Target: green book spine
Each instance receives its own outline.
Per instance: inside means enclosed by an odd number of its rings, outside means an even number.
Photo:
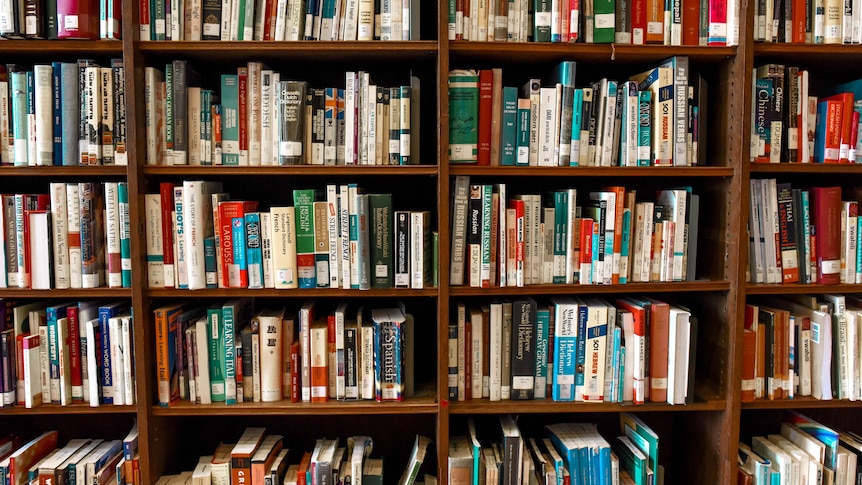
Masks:
[[[566,282],[566,260],[568,253],[566,245],[568,226],[567,222],[568,216],[568,205],[569,203],[567,191],[558,191],[554,193],[554,213],[555,217],[554,242],[553,246],[554,254],[554,268],[553,283],[558,284],[562,284]]]
[[[237,330],[241,328],[247,319],[245,312],[248,300],[242,299],[227,301],[222,307],[222,315],[224,335],[224,346],[221,351],[224,355],[225,372],[224,376],[225,384],[225,404],[236,404],[238,400],[237,390],[238,384],[236,378],[236,340]]]
[[[238,121],[239,103],[238,75],[221,75],[221,81],[222,119],[221,121],[222,135],[222,161],[223,165],[239,165],[239,125]]]
[[[436,288],[439,286],[439,231],[433,231],[432,234],[432,286]]]
[[[222,321],[222,310],[220,306],[214,306],[209,308],[207,313],[209,325],[209,350],[211,393],[212,402],[224,402],[226,397],[225,394],[225,375],[226,369],[225,352],[221,349],[225,349],[225,338],[224,327]]]
[[[457,70],[451,72],[449,78],[449,127],[450,131],[449,158],[450,163],[477,163],[478,145],[478,106],[479,94],[478,83],[479,77],[477,72],[472,70]]]
[[[294,205],[296,213],[296,245],[298,282],[300,288],[317,288],[315,261],[314,228],[313,205],[316,192],[312,189],[298,189],[293,191]]]
[[[501,160],[501,165],[506,166],[515,165],[517,142],[517,131],[518,99],[517,88],[513,87],[503,87],[502,105]]]
[[[551,10],[551,2],[548,0],[533,0],[533,42],[551,42],[551,23],[552,17]]]
[[[394,240],[392,231],[393,219],[392,194],[369,194],[370,228],[371,261],[373,274],[372,283],[372,288],[392,288],[394,284],[394,271],[392,245]]]
[[[615,40],[615,0],[596,0],[594,3],[594,34],[593,39],[594,43],[613,43]]]
[[[167,28],[166,21],[166,7],[165,3],[171,0],[153,0],[151,3],[152,7],[151,26],[154,26],[154,30],[155,38],[152,40],[166,40],[166,32]]]
[[[173,85],[174,81],[174,72],[173,63],[168,63],[165,68],[165,110],[164,114],[165,118],[165,124],[166,148],[168,155],[166,160],[172,160],[172,154],[174,147],[174,111],[173,107],[174,95]]]

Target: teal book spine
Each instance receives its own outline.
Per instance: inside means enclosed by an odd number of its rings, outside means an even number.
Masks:
[[[250,289],[258,289],[263,288],[263,261],[260,212],[251,212],[245,214],[244,221],[246,232],[246,243],[245,247],[249,286]]]
[[[530,140],[531,110],[531,101],[527,98],[518,98],[517,121],[517,140],[516,165],[521,166],[527,166],[529,163]]]
[[[577,88],[574,92],[573,96],[572,111],[571,136],[569,166],[577,166],[579,162],[581,146],[581,132],[583,108],[583,89]]]
[[[555,218],[553,252],[554,250],[554,265],[553,284],[564,284],[566,281],[566,260],[569,248],[565,247],[568,239],[568,228],[567,219],[569,208],[568,192],[564,191],[558,191],[554,193],[554,212]]]
[[[516,87],[503,87],[502,96],[501,157],[500,165],[505,166],[511,166],[515,165],[517,145],[517,126],[518,104],[518,95]]]
[[[221,117],[222,139],[222,165],[239,165],[239,125],[238,121],[239,103],[238,75],[221,75],[221,90],[222,110]]]
[[[535,343],[536,347],[535,358],[535,365],[536,367],[534,385],[534,399],[545,399],[547,394],[548,354],[550,314],[548,308],[543,308],[536,311],[536,330]]]
[[[129,207],[128,184],[125,182],[119,182],[118,187],[119,221],[120,251],[121,257],[121,277],[122,287],[127,288],[131,287],[132,281],[131,266],[132,266],[130,241],[132,236],[130,232],[131,226],[129,217]]]
[[[551,42],[551,27],[552,9],[550,0],[533,0],[533,42]]]
[[[224,400],[227,405],[237,404],[236,357],[236,344],[235,340],[236,336],[236,310],[233,302],[228,302],[221,309],[223,325],[222,326],[224,334],[224,346],[218,350],[224,354]]]
[[[629,261],[629,254],[631,242],[631,225],[632,213],[630,209],[625,209],[623,213],[622,224],[620,258],[619,284],[627,284],[630,264]]]
[[[478,106],[479,102],[478,73],[472,70],[457,70],[451,72],[449,76],[449,159],[450,163],[478,163]]]
[[[647,90],[643,90],[638,93],[639,102],[638,117],[638,152],[637,156],[638,166],[649,166],[651,161],[652,115],[652,92]]]

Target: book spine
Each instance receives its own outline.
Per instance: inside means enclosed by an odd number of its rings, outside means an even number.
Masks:
[[[263,255],[261,231],[261,214],[257,212],[246,213],[244,222],[246,233],[246,254],[249,284],[247,286],[251,289],[260,289],[264,287],[263,274]]]
[[[296,213],[296,238],[298,279],[300,288],[317,288],[314,238],[315,232],[313,207],[315,195],[313,190],[299,190],[294,190],[293,196]]]
[[[535,334],[536,310],[535,303],[530,300],[513,301],[512,330],[511,396],[512,400],[529,400],[534,398],[535,368]]]
[[[410,286],[410,272],[409,268],[410,254],[409,236],[410,216],[410,211],[394,211],[395,222],[394,227],[395,244],[394,251],[394,279],[396,288]]]
[[[113,367],[115,363],[112,358],[112,354],[111,349],[113,344],[111,340],[112,335],[110,334],[109,321],[115,314],[110,307],[99,307],[99,331],[101,336],[98,363],[99,368],[98,375],[98,384],[101,388],[102,395],[101,400],[101,404],[114,404]]]
[[[108,286],[112,288],[118,288],[123,286],[122,278],[120,238],[121,229],[120,225],[119,184],[114,182],[104,182],[105,206],[105,225],[107,280]]]

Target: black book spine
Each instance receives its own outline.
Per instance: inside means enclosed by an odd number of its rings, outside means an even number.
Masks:
[[[536,321],[536,302],[530,298],[513,301],[513,321],[511,367],[511,400],[530,400],[534,398],[535,359],[536,345],[535,339]]]

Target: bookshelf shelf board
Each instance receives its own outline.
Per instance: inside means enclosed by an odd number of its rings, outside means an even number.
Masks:
[[[528,294],[544,295],[559,294],[610,294],[633,293],[698,292],[709,291],[726,291],[730,289],[730,283],[726,281],[705,281],[701,282],[647,283],[634,283],[619,285],[530,285],[523,287],[508,287],[476,288],[457,286],[451,286],[448,293],[452,296],[514,296]]]
[[[833,293],[862,293],[862,285],[858,284],[841,284],[835,285],[813,284],[747,284],[746,291],[746,295],[775,295],[806,294]]]
[[[421,289],[422,290],[404,288],[359,290],[353,289],[331,289],[327,288],[311,289],[251,289],[231,288],[194,290],[176,289],[152,289],[147,289],[147,295],[154,298],[171,297],[189,297],[226,298],[249,297],[281,297],[316,298],[337,297],[394,298],[417,297],[435,297],[438,293],[437,288]]]
[[[532,63],[549,63],[567,60],[599,62],[642,63],[656,62],[677,55],[686,55],[693,60],[701,62],[718,62],[737,55],[737,47],[718,47],[600,44],[566,43],[516,43],[494,42],[455,41],[449,43],[449,53],[455,59],[473,59],[511,64],[513,58]]]
[[[150,166],[144,167],[144,175],[182,175],[205,176],[221,175],[238,176],[328,176],[339,175],[362,176],[434,176],[438,175],[438,167],[434,165],[410,165],[406,166],[392,165],[370,166],[331,166],[309,165],[297,165],[293,166],[257,166],[253,167],[243,166]]]
[[[774,173],[787,173],[846,174],[862,174],[862,164],[833,164],[811,163],[805,164],[791,163],[765,164],[752,163],[749,170],[753,173],[763,173],[767,174]]]
[[[0,417],[5,416],[43,415],[86,415],[111,414],[135,414],[137,410],[136,405],[124,405],[120,406],[108,405],[102,405],[98,407],[91,407],[86,403],[76,403],[70,405],[64,406],[53,404],[44,404],[29,409],[22,406],[16,406],[0,409]]]
[[[0,166],[0,177],[7,177],[24,176],[29,177],[36,176],[59,177],[89,177],[110,176],[125,177],[127,172],[127,166],[49,166],[29,167],[18,167],[5,165],[7,166]]]
[[[31,298],[35,299],[44,298],[50,298],[54,299],[61,298],[130,298],[132,293],[131,288],[104,288],[82,289],[63,289],[41,290],[21,289],[5,288],[0,290],[0,298]]]
[[[733,175],[733,168],[729,167],[539,167],[505,166],[450,165],[449,172],[452,175],[489,176],[550,176],[623,177],[729,177]]]
[[[768,410],[801,409],[816,409],[839,408],[858,408],[862,407],[862,403],[858,401],[840,400],[835,399],[831,400],[820,400],[807,396],[799,396],[792,399],[770,400],[758,400],[751,402],[742,402],[741,406],[743,410]]]
[[[168,407],[153,406],[152,411],[153,415],[160,416],[236,416],[259,415],[380,415],[400,415],[437,414],[438,406],[432,396],[428,398],[412,398],[400,403],[378,403],[374,401],[337,401],[333,400],[322,403],[293,403],[285,401],[273,403],[241,403],[229,406],[222,403],[206,405],[192,404],[185,402]]]
[[[636,405],[632,403],[609,403],[555,402],[548,400],[518,401],[505,401],[491,402],[486,399],[450,403],[449,408],[451,414],[465,414],[540,413],[601,413],[634,412],[721,411],[725,409],[725,401],[721,399],[707,400],[700,400],[688,405],[672,405],[665,403],[654,403],[650,402],[640,405]]]
[[[346,61],[352,62],[381,60],[390,61],[415,60],[420,59],[432,60],[437,56],[438,46],[436,41],[407,41],[393,42],[371,41],[298,41],[284,42],[262,41],[138,41],[138,45],[142,53],[162,56],[179,56],[191,60],[215,60],[222,62],[253,59],[260,60],[279,60]]]
[[[102,55],[109,55],[122,56],[123,50],[123,45],[121,41],[97,40],[11,40],[1,42],[4,55],[19,56],[23,54],[34,54],[42,56],[49,52],[51,56],[62,57],[66,55],[85,55],[89,57],[94,57]]]
[[[846,59],[850,56],[857,56],[862,54],[862,45],[824,44],[805,44],[775,43],[755,42],[753,46],[753,52],[755,57],[767,56],[774,57],[800,62],[798,57],[812,57],[835,56],[835,60]]]

